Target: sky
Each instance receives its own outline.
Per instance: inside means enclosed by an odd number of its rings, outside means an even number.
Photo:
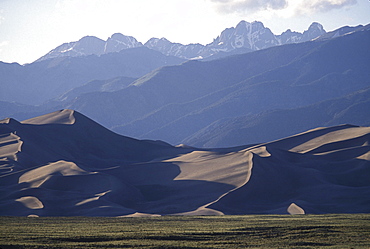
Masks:
[[[9,63],[16,62],[22,64],[31,63],[62,43],[76,41],[87,35],[98,37],[105,40],[113,34],[118,33],[135,37],[139,41],[143,43],[153,37],[160,38],[164,37],[171,41],[184,44],[195,43],[207,44],[212,42],[224,29],[234,27],[242,20],[249,22],[260,21],[275,34],[280,34],[288,29],[295,31],[302,32],[307,29],[312,22],[320,22],[327,32],[343,26],[365,25],[370,23],[370,0],[364,0],[0,0],[0,61]]]

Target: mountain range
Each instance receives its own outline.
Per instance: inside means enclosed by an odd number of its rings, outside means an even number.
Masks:
[[[260,22],[249,23],[242,20],[235,28],[226,29],[209,45],[192,44],[188,45],[174,44],[164,39],[153,38],[143,45],[131,37],[115,34],[106,41],[91,37],[86,37],[77,42],[63,44],[35,62],[27,65],[0,63],[0,118],[13,117],[22,120],[64,108],[76,110],[118,133],[141,139],[163,140],[172,144],[186,143],[191,146],[206,147],[223,147],[270,141],[320,126],[335,125],[346,123],[365,126],[370,123],[366,101],[360,102],[369,87],[370,57],[368,47],[370,41],[369,26],[345,27],[326,33],[320,24],[314,23],[303,33],[288,31],[276,36]],[[297,120],[287,125],[281,117],[293,117]],[[200,60],[185,60],[193,57],[205,59]],[[303,116],[308,122],[299,122]]]
[[[214,39],[212,43],[206,45],[196,44],[191,44],[185,45],[178,43],[173,43],[165,38],[151,38],[144,45],[133,37],[124,35],[118,33],[114,34],[105,41],[93,36],[86,36],[75,42],[65,43],[59,46],[37,60],[40,61],[58,57],[66,57],[64,56],[74,57],[92,55],[100,55],[114,52],[118,52],[125,49],[134,48],[144,46],[162,53],[166,55],[174,56],[185,59],[197,59],[210,57],[215,55],[220,52],[228,52],[238,50],[245,52],[258,50],[274,46],[308,41],[318,37],[326,33],[321,24],[317,23],[312,23],[308,29],[302,33],[294,32],[288,30],[280,35],[274,35],[269,28],[266,28],[263,23],[255,21],[251,23],[242,21],[235,27],[225,29],[218,37]]]
[[[11,118],[0,121],[0,215],[25,216],[138,216],[165,215],[212,215],[235,214],[310,214],[333,213],[359,213],[370,212],[369,199],[370,184],[368,180],[370,165],[370,128],[347,125],[316,129],[272,142],[221,149],[198,149],[185,146],[175,147],[160,141],[138,140],[116,134],[103,127],[80,113],[70,110],[62,110],[20,122]]]

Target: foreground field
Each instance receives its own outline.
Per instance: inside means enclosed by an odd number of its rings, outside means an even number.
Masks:
[[[370,214],[351,214],[349,215],[322,215],[280,216],[271,215],[263,216],[223,216],[191,217],[175,216],[136,218],[104,218],[70,217],[30,218],[20,217],[0,217],[0,248],[100,248],[242,248],[246,247],[251,248],[370,248]]]

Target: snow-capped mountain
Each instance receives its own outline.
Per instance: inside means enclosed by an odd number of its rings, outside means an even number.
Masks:
[[[280,45],[278,40],[274,34],[272,33],[270,29],[265,27],[261,22],[254,22],[250,23],[245,21],[241,21],[234,29],[234,27],[226,29],[222,32],[220,36],[216,38],[213,42],[207,45],[211,50],[216,51],[222,51],[227,52],[239,48],[248,48],[252,50],[258,50],[273,46]]]
[[[67,43],[62,44],[45,55],[37,60],[38,61],[59,57],[71,56],[72,57],[91,55],[100,55],[113,52],[118,52],[124,49],[134,48],[139,47],[144,45],[139,42],[133,37],[124,35],[119,33],[115,33],[105,41],[96,37],[92,36],[86,36],[82,38],[78,41]]]
[[[273,34],[270,29],[264,26],[262,22],[257,22],[257,21],[250,23],[242,20],[235,28],[229,28],[224,30],[219,37],[218,37],[211,43],[206,46],[216,53],[220,51],[227,52],[237,49],[244,48],[252,50],[259,50],[274,46],[308,41],[326,33],[321,24],[317,23],[312,23],[308,29],[302,33],[297,32],[293,32],[289,29],[280,35]]]
[[[87,36],[75,42],[65,43],[54,49],[37,61],[40,61],[57,57],[72,56],[72,57],[89,55],[93,54],[98,55],[114,52],[118,52],[124,49],[139,47],[144,46],[162,53],[166,55],[174,56],[185,59],[199,59],[214,56],[221,52],[226,54],[233,51],[253,51],[263,49],[274,46],[308,41],[318,37],[326,33],[321,24],[317,23],[312,23],[308,29],[302,33],[297,32],[293,32],[289,29],[280,35],[276,35],[261,22],[256,21],[251,23],[245,21],[241,21],[234,27],[228,28],[221,32],[221,34],[210,43],[206,45],[198,44],[190,44],[186,45],[171,42],[165,38],[150,38],[144,45],[133,37],[123,35],[119,33],[114,34],[105,41],[93,36]]]
[[[161,52],[165,54],[187,59],[198,58],[206,58],[221,52],[229,52],[237,50],[244,51],[253,51],[263,49],[274,46],[308,41],[326,33],[321,24],[317,23],[312,23],[308,29],[302,33],[292,31],[288,30],[280,35],[273,34],[271,30],[263,25],[263,23],[257,21],[250,23],[242,20],[236,27],[228,28],[223,31],[213,42],[204,46],[200,44],[194,44],[184,45],[177,43],[172,43],[164,38],[159,39],[155,38],[150,39],[145,45],[150,48]]]

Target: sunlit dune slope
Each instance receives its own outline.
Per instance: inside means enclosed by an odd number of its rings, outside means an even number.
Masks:
[[[160,141],[150,141],[138,140],[115,134],[79,113],[71,110],[63,110],[21,122],[11,119],[0,120],[0,215],[26,216],[30,215],[47,216],[136,216],[176,214],[181,215],[207,215],[273,213],[281,214],[326,213],[347,213],[370,212],[370,154],[369,150],[370,128],[347,125],[311,130],[291,137],[263,144],[221,149],[198,149],[185,146],[175,147]]]

